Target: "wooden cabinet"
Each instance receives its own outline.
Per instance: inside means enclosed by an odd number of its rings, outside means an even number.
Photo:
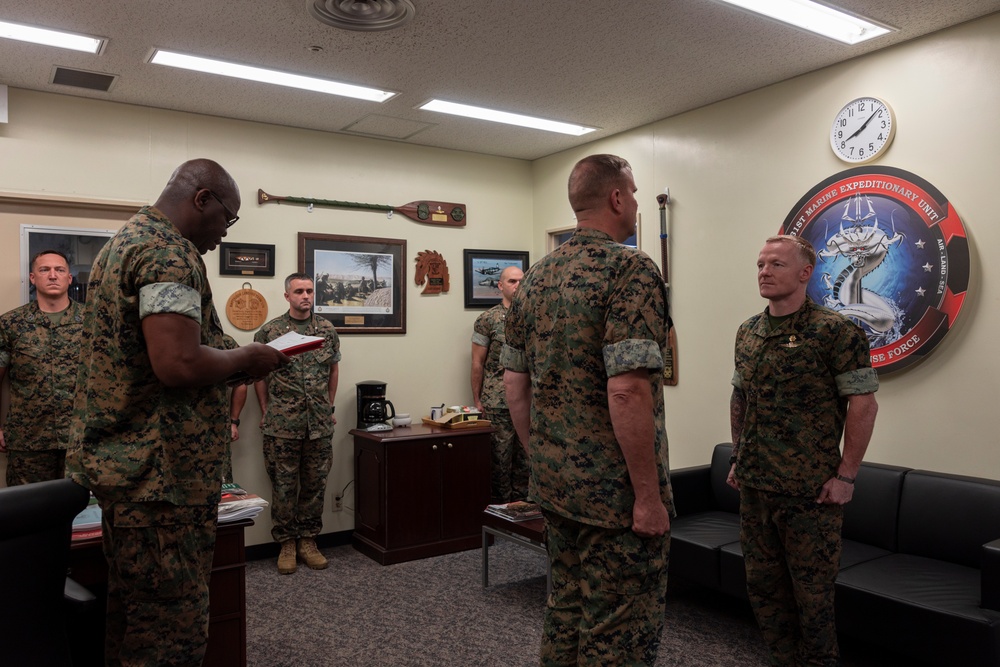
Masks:
[[[381,432],[353,430],[355,455],[355,528],[353,539],[355,548],[384,565],[479,547],[481,539],[482,512],[490,499],[490,428],[446,429],[424,425],[414,425]]]

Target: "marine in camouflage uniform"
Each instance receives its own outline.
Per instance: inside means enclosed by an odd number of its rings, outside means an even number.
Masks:
[[[503,381],[504,368],[500,363],[500,356],[505,340],[505,323],[508,306],[503,301],[478,316],[474,325],[472,358],[473,357],[472,385],[475,404],[482,407],[484,418],[490,422],[494,430],[491,436],[492,453],[491,468],[492,503],[503,503],[526,498],[528,491],[528,466],[524,448],[517,437],[507,405]],[[519,269],[509,267],[517,270],[514,274],[519,282],[522,275]],[[501,274],[502,281],[510,269],[506,269]]]
[[[575,235],[528,270],[507,316],[506,345],[502,354],[509,407],[520,434],[529,433],[530,496],[542,506],[553,582],[545,616],[541,653],[541,665],[654,664],[663,628],[669,549],[669,514],[673,513],[663,401],[663,352],[667,343],[665,286],[654,263],[644,254],[621,243],[635,227],[635,186],[627,162],[613,156],[593,156],[578,163],[570,179],[570,201],[579,218]],[[610,222],[587,220],[585,206]],[[589,198],[577,190],[597,190]]]
[[[265,385],[259,382],[255,388],[265,414],[261,426],[265,464],[272,486],[272,538],[280,543],[299,538],[315,538],[322,530],[323,505],[327,479],[332,467],[332,436],[334,432],[333,398],[336,391],[337,365],[341,359],[339,336],[331,323],[324,318],[313,315],[302,321],[293,318],[287,312],[265,324],[255,335],[255,341],[266,343],[290,331],[327,338],[320,348],[295,355],[291,364],[271,375]]]
[[[837,665],[838,655],[834,610],[834,583],[840,564],[843,498],[831,497],[828,486],[839,485],[849,501],[860,454],[847,475],[839,473],[843,460],[839,446],[848,416],[848,397],[870,395],[878,389],[878,381],[870,362],[868,339],[861,329],[845,318],[806,299],[803,286],[801,307],[784,317],[771,316],[771,308],[743,322],[736,335],[734,384],[734,476],[741,495],[741,542],[746,564],[749,597],[770,653],[772,665]],[[768,264],[765,254],[758,266]]]
[[[0,316],[0,381],[6,375],[10,382],[10,406],[2,434],[8,458],[6,477],[7,486],[57,479],[64,477],[65,454],[69,444],[71,419],[79,359],[83,306],[67,297],[68,306],[59,313],[43,312],[35,299]]]
[[[101,504],[104,551],[109,565],[105,655],[107,665],[201,665],[208,635],[209,577],[215,543],[217,507],[221,489],[221,465],[229,430],[226,417],[225,377],[241,371],[259,377],[288,359],[266,347],[223,352],[223,333],[200,254],[216,246],[234,215],[222,201],[222,196],[239,205],[239,194],[230,176],[215,162],[194,159],[178,167],[155,205],[142,208],[102,249],[93,265],[83,324],[82,347],[73,417],[72,448],[66,460],[71,479],[91,489]]]

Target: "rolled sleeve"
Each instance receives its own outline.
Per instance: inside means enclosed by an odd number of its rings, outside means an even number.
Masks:
[[[502,350],[500,360],[502,366],[506,369],[516,372],[527,373],[528,369],[526,358],[524,351],[516,349],[510,346],[505,344]]]
[[[139,308],[140,320],[149,315],[170,313],[183,315],[192,319],[201,324],[201,297],[197,290],[189,286],[177,283],[155,283],[141,287],[139,294]]]
[[[836,376],[835,379],[838,393],[842,396],[868,394],[876,392],[879,388],[879,384],[876,372],[872,367],[865,367],[846,372]]]
[[[743,390],[743,382],[742,377],[738,369],[735,370],[732,378],[731,383],[736,389]]]
[[[626,372],[643,368],[650,370],[662,370],[664,364],[661,352],[656,342],[652,340],[630,339],[603,347],[604,361],[608,377],[612,377]]]
[[[488,348],[489,347],[490,341],[488,337],[478,332],[474,332],[471,339],[473,344]]]

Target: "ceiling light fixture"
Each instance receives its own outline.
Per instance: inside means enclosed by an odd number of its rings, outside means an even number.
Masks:
[[[100,38],[25,25],[0,21],[0,38],[5,38],[85,52],[96,54],[100,52],[106,40]]]
[[[580,136],[598,129],[507,112],[457,103],[434,99],[419,107],[420,109],[509,124],[576,136]]]
[[[815,33],[849,45],[853,45],[891,32],[893,29],[847,13],[842,10],[810,0],[719,0]]]
[[[398,93],[316,78],[293,74],[168,51],[156,49],[150,59],[149,63],[271,84],[383,103]]]

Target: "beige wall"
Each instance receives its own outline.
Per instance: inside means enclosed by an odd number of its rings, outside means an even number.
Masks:
[[[461,266],[463,248],[528,249],[535,260],[545,251],[545,230],[573,224],[564,185],[572,163],[589,152],[621,153],[635,168],[643,221],[641,246],[659,261],[657,193],[668,185],[671,191],[673,312],[680,336],[680,385],[666,390],[673,467],[704,463],[713,444],[727,440],[733,334],[740,321],[763,307],[754,283],[754,264],[762,239],[775,231],[793,204],[818,181],[847,167],[831,154],[827,129],[840,105],[860,95],[878,95],[894,106],[899,126],[894,144],[877,164],[896,166],[926,178],[950,199],[970,232],[973,269],[969,298],[957,326],[927,361],[885,379],[878,395],[881,409],[868,460],[1000,478],[1000,451],[991,418],[997,407],[1000,361],[991,344],[1000,326],[1000,275],[989,261],[989,250],[1000,246],[994,201],[1000,137],[994,126],[1000,95],[992,65],[1000,61],[1000,14],[679,116],[588,146],[532,163],[11,89],[9,125],[0,125],[0,190],[22,194],[122,201],[152,201],[177,163],[192,157],[212,156],[229,168],[243,188],[244,206],[228,241],[276,244],[278,276],[295,270],[297,231],[407,239],[407,335],[344,337],[334,468],[326,502],[352,479],[353,454],[347,430],[354,425],[354,383],[367,379],[384,379],[397,410],[418,415],[432,403],[468,403],[469,334],[477,312],[463,309]],[[390,221],[379,213],[255,205],[256,188],[277,194],[397,204],[424,198],[467,203],[470,223],[464,230],[423,226],[397,215]],[[257,400],[250,398],[243,415],[248,425],[234,451],[235,478],[265,497],[270,495],[260,453]],[[413,282],[413,257],[424,248],[442,252],[451,268],[452,290],[449,295],[422,298]],[[219,311],[244,280],[219,276],[217,253],[206,257]],[[279,278],[251,278],[252,286],[267,297],[272,317],[286,310]],[[354,516],[349,510],[324,515],[324,533],[352,529]],[[0,267],[18,262],[18,245],[9,243],[11,230],[0,226]],[[252,545],[270,540],[266,513],[247,536]],[[242,343],[253,335],[226,327]]]
[[[612,152],[628,158],[635,168],[642,215],[642,246],[659,262],[657,193],[668,185],[673,199],[671,273],[674,317],[679,335],[680,384],[666,390],[672,465],[676,468],[706,462],[712,445],[729,439],[728,413],[734,332],[742,320],[764,307],[755,286],[755,259],[764,238],[775,232],[794,204],[819,181],[850,166],[836,159],[829,146],[828,128],[841,105],[864,94],[885,98],[897,113],[898,127],[893,145],[875,164],[893,166],[915,173],[939,188],[955,207],[969,232],[973,267],[969,296],[956,326],[934,353],[915,367],[884,378],[878,396],[880,410],[868,460],[1000,479],[1000,450],[994,422],[1000,378],[1000,357],[995,350],[996,331],[1000,330],[1000,275],[990,252],[1000,246],[996,183],[1000,136],[996,129],[996,110],[1000,104],[995,68],[1000,59],[1000,13],[994,16],[647,126],[602,142],[534,162],[536,253],[544,230],[568,219],[564,180],[574,161],[591,152]]]
[[[528,162],[94,101],[14,89],[10,91],[10,124],[0,126],[0,191],[24,195],[106,200],[154,201],[175,166],[192,157],[212,157],[228,168],[242,188],[241,218],[225,241],[276,244],[276,278],[248,278],[253,287],[267,298],[270,318],[286,311],[281,278],[297,269],[297,232],[308,232],[406,239],[407,334],[403,335],[344,335],[337,407],[340,424],[334,437],[334,469],[329,479],[327,508],[353,477],[353,442],[347,433],[356,423],[356,382],[375,378],[388,382],[388,396],[400,413],[428,414],[431,403],[470,404],[469,370],[472,323],[480,311],[463,308],[462,250],[468,248],[528,250],[531,233],[532,185]],[[466,203],[469,224],[464,228],[423,225],[397,214],[389,221],[384,213],[317,208],[312,214],[302,207],[255,204],[257,188],[276,194],[398,205],[423,198]],[[246,487],[268,498],[271,489],[262,465],[258,402],[251,396],[243,414],[242,438],[234,447],[234,477]],[[446,295],[422,296],[414,281],[416,253],[425,249],[441,251],[450,268],[451,290]],[[218,275],[218,251],[205,256],[218,308],[228,331],[241,343],[251,342],[253,332],[240,332],[225,320],[225,304],[231,294],[241,288],[244,278]],[[17,223],[0,215],[0,267],[16,272],[19,256]],[[326,509],[324,533],[353,528],[353,489],[348,489],[348,507],[338,514]],[[266,513],[247,534],[249,544],[269,541],[270,523]],[[12,273],[9,300],[16,298]]]

